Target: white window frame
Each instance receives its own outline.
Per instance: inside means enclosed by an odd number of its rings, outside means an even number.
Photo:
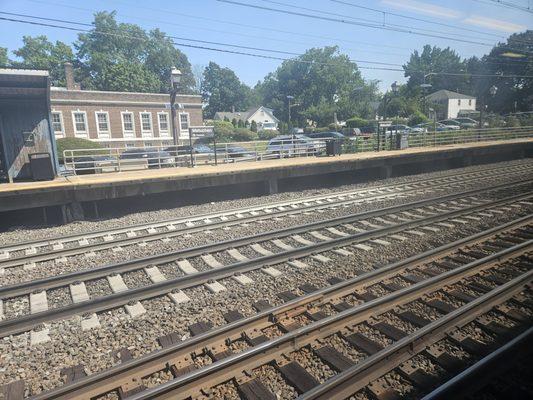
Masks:
[[[100,138],[110,138],[111,136],[111,132],[110,121],[109,112],[102,110],[98,110],[100,111],[95,111],[95,119],[97,132],[97,136]],[[102,114],[106,115],[107,127],[107,131],[102,131],[100,128],[98,118],[98,114]]]
[[[84,138],[89,136],[89,129],[88,125],[87,112],[79,109],[71,111],[74,132],[74,136],[77,137],[82,137]],[[78,130],[76,126],[75,114],[83,114],[84,116],[85,130],[81,131]]]
[[[179,121],[180,131],[183,131],[188,132],[190,125],[190,117],[189,113],[179,113]],[[186,115],[187,117],[187,128],[185,129],[182,127],[182,123],[181,118],[182,115]]]
[[[131,112],[127,110],[121,112],[122,131],[124,139],[125,138],[130,138],[135,137],[135,127],[134,112]],[[132,130],[126,130],[125,128],[124,115],[128,113],[131,117],[132,123]]]
[[[141,132],[142,138],[146,137],[150,138],[153,137],[153,126],[152,113],[148,111],[141,111],[143,112],[139,112],[140,122]],[[150,117],[150,130],[145,130],[143,127],[143,114],[148,114]]]
[[[158,112],[157,114],[157,118],[159,134],[160,137],[170,137],[170,117],[168,112]],[[166,130],[162,130],[161,127],[160,115],[164,115],[166,116],[167,128]]]
[[[52,118],[52,128],[54,132],[55,137],[61,138],[65,137],[65,128],[63,116],[62,111],[51,110]],[[58,114],[60,119],[61,130],[59,131],[55,131],[54,126],[53,118],[53,114]]]

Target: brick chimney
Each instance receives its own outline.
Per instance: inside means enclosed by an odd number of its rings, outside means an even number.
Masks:
[[[64,65],[66,81],[66,86],[67,90],[78,90],[80,89],[80,85],[74,81],[74,73],[72,63],[68,62],[65,62]]]

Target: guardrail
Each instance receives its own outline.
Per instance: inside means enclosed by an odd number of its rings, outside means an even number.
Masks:
[[[197,142],[192,147],[188,146],[154,146],[146,148],[115,148],[66,150],[63,153],[65,173],[83,174],[117,172],[158,168],[187,167],[198,165],[216,165],[220,163],[229,163],[293,157],[303,157],[338,154],[339,150],[344,153],[354,153],[385,150],[396,150],[409,147],[425,147],[485,141],[506,140],[533,137],[533,127],[520,127],[518,128],[491,128],[433,132],[408,133],[402,132],[385,132],[347,137],[341,140],[335,140],[337,146],[328,145],[328,139],[311,139],[298,135],[293,138],[280,140],[228,143],[219,143],[215,146]]]

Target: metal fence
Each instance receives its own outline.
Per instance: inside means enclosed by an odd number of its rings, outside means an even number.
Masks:
[[[90,174],[161,168],[189,167],[199,165],[215,165],[229,163],[296,157],[304,157],[330,155],[338,152],[338,148],[343,153],[355,153],[377,151],[396,150],[411,147],[421,147],[438,146],[485,141],[499,141],[533,137],[533,127],[519,127],[517,128],[492,128],[418,133],[386,132],[348,137],[336,142],[337,146],[331,147],[332,142],[327,139],[309,139],[299,135],[292,138],[265,141],[222,143],[211,145],[198,141],[192,146],[160,146],[132,148],[117,148],[66,150],[63,152],[64,174]]]

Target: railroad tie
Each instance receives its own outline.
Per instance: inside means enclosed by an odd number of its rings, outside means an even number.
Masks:
[[[353,255],[353,253],[347,250],[341,248],[332,250],[335,254],[342,256],[349,256]]]
[[[331,241],[332,239],[333,238],[324,235],[317,231],[310,231],[309,234],[310,235],[317,239],[321,241]]]
[[[270,390],[266,388],[258,378],[255,378],[245,383],[238,385],[237,389],[239,393],[241,399],[246,400],[277,400],[277,396],[273,394]]]
[[[23,266],[23,270],[27,271],[32,270],[36,267],[36,263],[35,262],[31,262],[31,263],[24,264]]]
[[[285,291],[277,294],[278,297],[285,302],[287,302],[296,299],[298,296],[292,292],[290,291]]]
[[[177,305],[183,303],[190,301],[190,299],[182,290],[178,290],[170,293],[168,295],[172,302]]]
[[[344,237],[349,236],[349,234],[341,231],[336,228],[332,227],[329,227],[325,229],[336,236]]]
[[[315,254],[310,257],[313,259],[321,263],[326,263],[331,261],[331,259],[321,254]]]
[[[231,249],[227,250],[227,252],[232,258],[239,262],[243,262],[248,260],[248,258],[241,253],[236,249]]]
[[[232,277],[237,283],[238,283],[244,286],[250,284],[254,282],[251,278],[243,274],[237,274]]]
[[[3,400],[24,400],[25,385],[24,380],[16,380],[2,386]]]
[[[212,329],[213,327],[212,323],[210,322],[200,321],[189,326],[188,328],[191,335],[192,336],[196,336]]]
[[[396,327],[385,322],[379,322],[371,326],[386,336],[395,341],[396,341],[400,340],[406,336],[407,336],[407,333],[400,329]]]
[[[340,283],[344,281],[345,280],[341,278],[336,276],[334,276],[326,280],[330,285],[334,285]]]
[[[244,318],[244,316],[237,310],[232,310],[224,314],[223,315],[224,320],[225,319],[227,323],[231,323],[239,320]]]
[[[416,363],[412,360],[408,360],[399,366],[398,371],[406,378],[412,382],[419,388],[426,392],[427,392],[434,388],[438,382],[438,378],[425,372],[423,369],[418,367]]]
[[[181,342],[181,338],[180,337],[176,332],[172,332],[172,333],[158,337],[157,341],[163,349],[169,347],[174,344]]]
[[[212,293],[214,294],[227,290],[225,289],[227,288],[217,281],[212,281],[214,282],[208,282],[203,285]]]
[[[187,275],[197,273],[198,271],[192,266],[188,260],[184,259],[185,260],[179,260],[177,261],[178,267],[181,271]]]
[[[299,289],[303,291],[303,292],[307,294],[307,293],[311,293],[317,291],[318,289],[317,287],[311,284],[310,284],[307,283],[300,286],[299,285]]]
[[[332,347],[330,346],[324,346],[313,350],[325,363],[338,372],[342,372],[348,369],[354,365],[354,362]]]
[[[88,316],[84,317],[82,317],[81,323],[81,327],[82,331],[86,331],[95,328],[100,327],[100,325],[98,317],[96,313],[93,313]]]
[[[70,285],[70,291],[73,303],[78,303],[90,300],[90,297],[88,293],[84,282],[80,282],[78,283],[74,283]]]
[[[271,241],[274,245],[282,249],[283,250],[293,250],[294,248],[294,247],[287,244],[281,240],[279,239],[275,239]]]
[[[268,275],[275,278],[283,274],[281,272],[275,268],[271,267],[266,267],[268,268],[262,268],[262,271]]]
[[[216,260],[213,255],[209,254],[207,254],[201,256],[202,260],[210,267],[214,269],[220,268],[224,265],[217,260]]]
[[[31,314],[33,314],[46,311],[48,310],[48,304],[46,291],[42,291],[38,292],[30,293],[30,310]]]
[[[460,359],[449,353],[446,348],[441,346],[437,343],[430,346],[424,352],[436,363],[440,366],[447,371],[451,373],[456,373],[460,371],[464,368],[464,361]]]
[[[289,265],[299,269],[307,268],[307,264],[306,264],[299,260],[292,260],[288,262]]]
[[[31,331],[30,334],[30,346],[36,346],[36,345],[50,341],[49,333],[49,329],[48,328],[44,328],[39,331]]]
[[[248,344],[252,346],[256,346],[269,340],[270,339],[259,330],[253,329],[255,330],[246,331],[244,334],[244,338]]]
[[[64,244],[59,242],[60,243],[56,243],[52,245],[52,250],[56,251],[63,250],[64,248]]]
[[[406,321],[419,328],[423,327],[429,324],[431,321],[414,313],[411,311],[405,311],[398,314],[398,315],[402,320]]]
[[[444,314],[450,313],[456,309],[456,307],[450,304],[438,299],[429,300],[426,304],[431,307],[436,309],[440,312]]]
[[[378,400],[397,400],[401,399],[400,394],[392,387],[389,384],[384,378],[380,378],[370,383],[367,387],[367,390],[371,393],[374,398]]]
[[[471,337],[467,336],[459,330],[457,330],[448,335],[451,340],[461,347],[469,353],[480,357],[484,357],[490,353],[498,347],[496,346],[491,346],[487,344],[481,342]]]
[[[157,266],[150,266],[152,267],[147,267],[146,266],[145,271],[148,276],[153,283],[158,283],[166,280],[166,278],[161,272]]]
[[[255,243],[250,246],[252,249],[258,253],[263,256],[268,256],[274,254],[271,251],[266,249],[259,244]]]
[[[115,275],[111,275],[107,276],[107,279],[110,286],[113,292],[114,293],[118,293],[129,290],[125,283],[121,275],[117,274]]]
[[[87,375],[84,368],[82,364],[80,364],[73,366],[64,368],[60,370],[60,374],[64,379],[64,383],[67,384],[74,382],[86,376],[88,376]]]
[[[263,299],[252,304],[253,307],[259,312],[260,312],[264,311],[273,307],[267,300]]]
[[[126,311],[130,316],[131,318],[135,318],[140,316],[146,313],[146,310],[142,304],[138,301],[137,301],[130,304],[126,304],[125,307]]]
[[[4,300],[0,299],[0,322],[3,319],[4,313],[3,301]]]
[[[341,312],[351,308],[353,307],[348,303],[344,301],[337,303],[333,303],[332,305],[335,309],[336,311]]]
[[[369,355],[372,355],[383,349],[383,347],[380,343],[368,338],[360,333],[354,333],[343,337],[350,345],[363,352]]]
[[[369,251],[373,249],[372,247],[365,244],[359,243],[360,244],[356,244],[352,247],[354,247],[361,250],[365,251]]]
[[[35,247],[31,247],[25,250],[25,255],[33,255],[37,254],[37,248]]]
[[[278,366],[279,371],[288,382],[292,386],[296,389],[298,393],[302,394],[310,390],[319,385],[319,382],[307,371],[298,363],[295,361],[294,361],[282,366]]]
[[[314,245],[315,243],[307,239],[306,239],[300,235],[292,235],[291,238],[297,242],[305,246],[307,246]]]
[[[10,255],[10,253],[6,251],[4,251],[0,253],[0,260],[2,260],[9,259]]]

